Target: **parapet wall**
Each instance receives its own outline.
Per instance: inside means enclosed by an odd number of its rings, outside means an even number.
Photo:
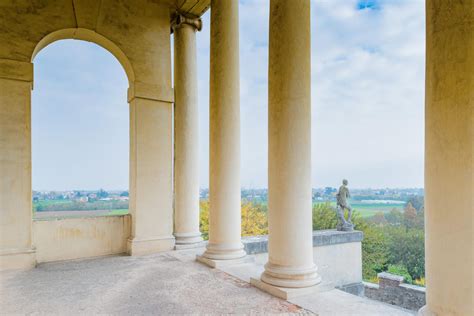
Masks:
[[[33,221],[33,239],[36,250],[37,263],[85,258],[125,253],[127,249],[127,240],[130,236],[131,222],[130,214],[120,216],[112,216],[50,219],[37,219]],[[343,232],[332,230],[313,231],[313,258],[318,267],[318,272],[326,283],[357,295],[362,295],[364,288],[362,281],[362,262],[361,243],[363,236],[361,231]],[[256,261],[262,265],[268,261],[268,236],[253,236],[242,238],[246,252],[255,256]]]
[[[362,281],[362,257],[361,242],[363,238],[363,233],[359,231],[345,232],[334,230],[320,230],[313,232],[313,257],[314,261],[318,267],[318,272],[324,281],[336,287],[353,294],[362,295],[364,288]],[[263,264],[268,260],[268,235],[261,236],[243,237],[242,241],[247,254],[255,255],[257,262]]]
[[[416,311],[426,304],[425,289],[426,288],[402,283],[404,278],[401,276],[391,274],[386,272],[378,273],[379,284],[376,284],[364,282],[365,292],[366,297],[408,309]]]
[[[36,259],[38,263],[45,262],[93,257],[124,253],[126,252],[127,240],[130,236],[131,220],[130,215],[122,215],[120,216],[86,217],[82,218],[63,218],[43,220],[37,219],[33,221],[33,243],[36,248]]]

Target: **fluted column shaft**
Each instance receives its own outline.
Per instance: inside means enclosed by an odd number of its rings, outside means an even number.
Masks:
[[[201,23],[200,19],[188,19],[178,14],[173,23],[174,39],[174,82],[175,100],[174,123],[175,136],[174,141],[175,145],[174,178],[174,233],[177,244],[188,244],[202,241],[201,234],[199,230],[199,163],[198,120],[197,79],[196,46],[196,31],[200,29]]]
[[[269,259],[261,278],[263,282],[277,286],[288,287],[304,287],[316,284],[320,281],[313,260],[312,227],[311,160],[311,115],[310,92],[311,79],[310,0],[270,0],[269,74],[269,199]]]
[[[211,5],[210,83],[210,204],[209,243],[203,257],[211,259],[233,259],[245,256],[241,240],[240,147],[240,118],[239,73],[239,25],[238,0],[212,0]]]

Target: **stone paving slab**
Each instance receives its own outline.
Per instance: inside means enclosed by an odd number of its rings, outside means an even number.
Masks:
[[[141,257],[118,256],[76,261],[41,264],[35,270],[0,272],[0,314],[50,314],[87,315],[100,314],[147,315],[192,314],[260,314],[267,313],[276,314],[285,313],[308,314],[312,313],[286,301],[273,297],[226,273],[195,262],[195,257],[201,250],[176,251]]]
[[[381,315],[394,316],[413,316],[413,312],[399,307],[368,299],[368,298],[356,296],[334,288],[331,284],[324,284],[324,279],[320,290],[314,291],[311,294],[303,295],[293,298],[289,298],[288,301],[294,304],[321,316],[377,316]],[[232,266],[227,266],[220,269],[245,282],[249,282],[253,278],[259,278],[264,269],[263,265],[253,262],[241,264],[236,264]]]
[[[274,297],[257,289],[249,284],[250,277],[259,277],[263,267],[253,263],[247,263],[224,267],[225,272],[218,269],[212,269],[195,261],[196,255],[203,252],[205,248],[196,248],[140,257],[119,256],[41,264],[34,270],[0,272],[0,314],[54,314],[87,315],[99,314],[134,315],[205,314],[209,315],[232,314],[252,315],[267,314],[305,314],[325,316],[374,315],[403,316],[413,315],[412,312],[379,302],[356,296],[337,290],[332,290],[291,299],[287,301]]]
[[[298,297],[293,299],[289,299],[290,302],[302,307],[315,313],[320,316],[404,316],[412,316],[416,314],[411,311],[362,297],[357,296],[335,289],[327,292],[317,293],[311,295]]]

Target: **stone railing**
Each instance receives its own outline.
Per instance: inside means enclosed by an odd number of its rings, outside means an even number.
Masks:
[[[332,229],[327,230],[321,230],[313,231],[313,247],[325,246],[357,242],[361,242],[363,238],[363,232],[354,230],[356,231],[347,232],[339,231]],[[259,236],[255,236],[243,237],[242,240],[244,247],[245,251],[249,254],[255,254],[264,253],[268,252],[268,235],[261,235]]]
[[[364,286],[362,282],[362,263],[361,242],[364,234],[360,231],[354,231],[346,232],[334,230],[319,230],[313,232],[313,257],[314,261],[318,267],[318,272],[326,283],[347,292],[357,295],[362,295],[364,290]],[[241,238],[245,249],[248,255],[253,255],[258,263],[264,265],[268,259],[268,236],[264,235],[262,236],[254,236]]]
[[[408,309],[417,311],[423,306],[425,305],[425,288],[423,287],[406,284],[403,283],[405,277],[391,274],[386,272],[378,273],[379,284],[370,283],[364,282],[365,292],[365,296],[368,298],[380,301]]]

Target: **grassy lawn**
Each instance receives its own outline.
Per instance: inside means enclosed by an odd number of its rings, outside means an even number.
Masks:
[[[42,206],[45,211],[48,210],[48,206],[61,205],[61,209],[57,209],[56,212],[67,211],[71,211],[88,210],[93,211],[94,209],[102,211],[100,216],[112,216],[129,214],[129,210],[125,207],[129,205],[119,205],[111,201],[100,201],[84,204],[85,207],[80,209],[74,208],[75,204],[67,200],[49,200],[45,201],[34,202],[34,210],[38,206]],[[394,204],[372,203],[361,203],[355,200],[351,205],[353,209],[357,211],[364,218],[370,217],[379,212],[388,212],[394,208],[402,211],[405,204],[404,202]],[[335,202],[330,202],[331,206],[335,207],[336,206]],[[259,204],[268,204],[265,202],[259,202]],[[104,209],[108,211],[106,214],[103,213]],[[326,202],[318,202],[314,204],[324,203]]]
[[[112,200],[99,200],[86,202],[82,202],[69,200],[48,200],[44,201],[37,201],[33,202],[33,210],[38,212],[47,211],[91,211],[96,210],[100,211],[107,210],[119,210],[128,209],[128,201]]]
[[[108,214],[107,215],[107,216],[111,216],[124,215],[129,214],[129,210],[127,209],[117,209],[113,210],[110,210]]]
[[[71,203],[71,201],[67,200],[43,200],[39,201],[34,201],[33,204],[35,206],[46,206],[60,204],[64,204]]]
[[[357,203],[353,203],[352,205],[353,209],[360,213],[362,217],[370,217],[374,215],[379,212],[381,212],[385,213],[390,211],[395,208],[401,211],[403,211],[404,204],[367,204],[363,203],[359,204]]]
[[[388,212],[394,208],[399,209],[397,210],[403,211],[403,210],[405,203],[403,202],[396,204],[391,204],[369,203],[361,203],[353,202],[355,203],[351,203],[352,208],[356,211],[364,218],[370,217],[374,215],[379,212],[383,212],[384,213]],[[331,206],[336,207],[336,203],[332,201]],[[319,202],[322,203],[326,203],[324,202]]]
[[[84,210],[76,211],[72,210],[52,211],[48,211],[38,212],[34,213],[33,217],[37,220],[49,220],[69,218],[80,218],[97,217],[120,216],[129,214],[129,209],[112,209],[110,210]]]

